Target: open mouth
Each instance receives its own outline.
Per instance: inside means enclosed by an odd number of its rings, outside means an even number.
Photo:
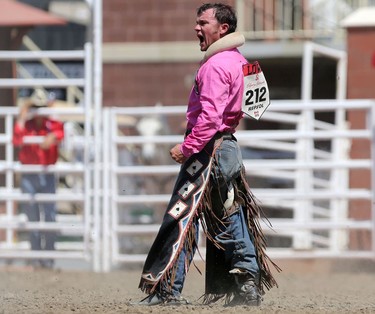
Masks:
[[[200,42],[200,44],[204,43],[204,36],[200,34],[197,35],[197,36]]]

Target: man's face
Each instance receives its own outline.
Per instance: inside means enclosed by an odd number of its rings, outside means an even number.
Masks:
[[[220,39],[226,32],[228,28],[228,24],[220,24],[215,17],[215,13],[214,9],[208,9],[201,14],[201,15],[197,17],[195,29],[197,36],[200,41],[200,47],[201,51],[206,51],[210,45]]]

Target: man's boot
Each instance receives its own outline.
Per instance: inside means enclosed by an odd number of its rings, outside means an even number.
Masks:
[[[228,306],[244,305],[255,306],[260,306],[261,304],[262,296],[253,276],[246,272],[241,271],[237,271],[235,269],[230,271],[230,273],[234,274],[237,287],[236,291],[235,291],[233,299],[228,303]]]

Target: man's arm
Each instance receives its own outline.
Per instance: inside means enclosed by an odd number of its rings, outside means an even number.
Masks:
[[[200,152],[204,147],[212,138],[220,128],[223,122],[223,113],[228,102],[229,84],[228,74],[225,66],[214,63],[208,63],[200,70],[199,99],[201,106],[201,112],[198,117],[197,121],[190,134],[185,139],[181,147],[181,151],[186,157],[190,157],[192,154]]]
[[[63,123],[62,123],[58,121],[50,121],[51,127],[51,132],[47,134],[44,138],[44,141],[39,145],[43,149],[47,149],[54,145],[58,144],[64,137],[64,130]]]
[[[16,146],[21,146],[23,143],[23,137],[25,134],[25,125],[29,111],[29,109],[32,103],[29,101],[30,102],[25,102],[20,110],[20,112],[15,123],[14,129],[13,132],[13,144]]]

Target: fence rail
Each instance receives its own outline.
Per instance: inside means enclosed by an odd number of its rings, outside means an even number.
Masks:
[[[375,258],[375,248],[360,252],[349,247],[349,234],[358,230],[370,232],[374,238],[374,214],[370,220],[358,221],[348,217],[348,201],[361,199],[373,202],[373,192],[371,188],[355,189],[350,187],[348,180],[337,183],[337,173],[341,173],[341,178],[347,178],[350,169],[372,170],[373,164],[372,159],[351,159],[349,153],[350,142],[355,139],[365,139],[373,142],[373,124],[358,130],[347,129],[347,120],[321,121],[317,119],[309,121],[304,120],[305,112],[328,112],[366,110],[370,122],[375,102],[368,100],[316,100],[312,101],[274,101],[262,119],[274,121],[281,116],[295,126],[288,130],[268,130],[256,131],[240,130],[236,134],[239,143],[244,151],[264,149],[275,156],[287,152],[289,157],[281,159],[274,157],[270,159],[243,156],[250,182],[261,180],[270,182],[274,180],[289,187],[265,188],[254,186],[253,191],[264,206],[272,208],[276,213],[276,217],[271,217],[272,230],[263,225],[268,237],[289,239],[289,245],[285,247],[269,247],[269,255],[278,258],[325,258],[329,257],[358,258]],[[104,269],[108,270],[116,264],[143,262],[148,247],[158,229],[161,218],[160,214],[170,199],[170,191],[160,193],[166,186],[157,186],[162,182],[173,181],[180,167],[169,163],[164,158],[160,164],[152,164],[129,157],[142,154],[142,148],[150,144],[157,146],[159,151],[182,140],[182,136],[177,134],[131,135],[121,135],[113,123],[118,116],[129,115],[139,120],[149,117],[163,120],[167,116],[184,115],[185,107],[138,107],[136,108],[106,108],[104,114],[104,142],[108,143],[104,149],[108,152],[103,167],[106,171],[103,195],[103,237]],[[132,221],[132,215],[141,215],[151,207],[151,211],[143,215],[157,215],[147,224]],[[122,164],[118,156],[125,152],[132,164]],[[329,148],[316,147],[322,140],[330,143]],[[302,152],[306,147],[313,147],[309,156]],[[138,181],[138,186],[132,188],[127,185]],[[290,218],[281,218],[285,212],[289,213]],[[201,240],[200,249],[204,253],[204,244]],[[344,118],[345,114],[338,114],[338,118]],[[139,253],[144,243],[143,254]],[[307,123],[308,127],[300,127]]]
[[[72,87],[85,95],[81,100],[80,106],[64,108],[48,108],[38,109],[40,114],[51,115],[66,118],[68,124],[79,116],[84,127],[82,133],[66,136],[64,142],[67,147],[61,149],[70,150],[70,159],[50,166],[30,165],[22,165],[17,160],[12,142],[14,122],[19,112],[19,107],[0,107],[0,120],[5,130],[0,135],[0,147],[4,153],[0,161],[0,174],[4,179],[0,189],[0,259],[11,261],[17,259],[78,259],[93,265],[93,270],[100,271],[99,263],[100,257],[97,251],[99,238],[97,234],[101,230],[94,230],[94,214],[92,208],[93,191],[92,186],[92,166],[91,149],[93,141],[92,128],[92,106],[90,96],[92,92],[92,45],[88,42],[82,51],[0,51],[0,60],[34,60],[54,65],[51,60],[78,60],[82,62],[85,68],[84,77],[77,79],[67,78],[61,75],[56,78],[45,79],[27,78],[0,79],[0,88],[17,87],[47,88],[52,87],[68,88]],[[54,173],[65,180],[64,186],[59,185],[56,194],[36,194],[32,197],[27,194],[23,194],[17,184],[18,175],[25,173],[37,173],[39,172]],[[46,223],[42,222],[28,222],[18,208],[18,204],[35,200],[41,202],[56,202],[60,211],[57,216],[57,222]],[[29,243],[21,233],[33,230],[46,231],[57,231],[61,238],[56,244],[56,251],[30,251]],[[40,143],[41,137],[35,137],[24,138],[27,143]]]
[[[170,198],[171,187],[180,167],[169,160],[168,147],[182,140],[182,135],[175,133],[167,123],[184,118],[186,107],[169,107],[104,108],[103,113],[102,160],[95,163],[92,157],[79,161],[59,162],[53,166],[22,165],[14,159],[11,142],[12,123],[18,112],[18,108],[1,107],[0,114],[6,123],[4,134],[0,134],[0,144],[6,148],[6,158],[0,161],[0,173],[7,177],[6,185],[0,188],[0,204],[4,204],[5,210],[0,216],[0,229],[6,233],[0,241],[0,258],[5,260],[43,258],[55,258],[80,259],[99,266],[95,271],[108,271],[121,264],[142,263],[160,224],[163,211]],[[349,153],[350,143],[358,138],[373,142],[374,130],[373,115],[374,101],[368,100],[274,101],[262,119],[272,121],[287,121],[291,126],[289,130],[275,130],[251,131],[243,128],[236,133],[244,158],[244,163],[253,192],[271,214],[272,229],[262,222],[266,234],[272,244],[269,249],[270,256],[276,258],[375,258],[375,216],[373,207],[371,218],[359,221],[348,217],[349,201],[364,200],[374,204],[374,191],[370,188],[350,188],[348,174],[350,170],[361,169],[372,173],[373,158],[351,159]],[[85,207],[84,212],[73,214],[59,213],[57,223],[38,223],[28,222],[25,216],[17,211],[16,204],[30,201],[30,196],[21,193],[12,178],[20,173],[45,171],[75,178],[79,184],[74,188],[60,187],[56,195],[36,194],[35,199],[44,202],[53,200],[63,207],[64,202]],[[27,242],[18,240],[17,233],[35,230],[59,230],[62,236],[81,237],[79,241],[58,241],[56,252],[31,252]],[[333,112],[339,111],[366,111],[368,124],[362,129],[350,130],[347,121],[305,120],[305,112]],[[361,251],[350,248],[349,237],[352,232],[370,232],[373,242],[371,248]],[[142,131],[137,127],[142,119],[154,119],[171,131],[166,134],[142,135]],[[87,149],[86,154],[92,156],[93,136],[76,135],[70,144],[70,148]],[[119,122],[124,115],[136,121],[129,136]],[[101,176],[100,189],[94,189],[91,181],[96,170]],[[55,115],[77,114],[76,109],[66,111],[47,109]],[[92,206],[94,196],[101,201],[97,206],[101,211],[94,213]],[[153,156],[144,155],[144,148],[153,145]],[[204,237],[200,238],[200,251],[205,252]],[[308,154],[304,154],[306,147],[312,147]],[[337,173],[341,174],[342,180],[337,181]],[[321,147],[322,140],[326,144]],[[38,138],[30,139],[37,142]]]

